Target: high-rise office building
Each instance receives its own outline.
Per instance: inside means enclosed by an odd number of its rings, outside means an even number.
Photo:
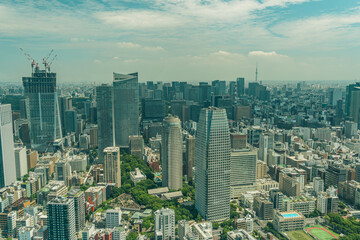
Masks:
[[[85,226],[85,208],[86,210],[85,201],[85,195],[83,191],[82,191],[78,188],[72,188],[68,193],[69,198],[71,198],[74,200],[75,220],[75,231],[78,232],[82,230]]]
[[[107,183],[111,182],[116,184],[116,187],[121,187],[121,178],[120,157],[120,151],[119,147],[108,147],[104,149],[104,168],[105,182]]]
[[[139,159],[143,159],[144,149],[144,143],[143,136],[141,135],[136,135],[134,136],[129,136],[129,142],[130,154],[137,156]]]
[[[314,191],[316,194],[316,195],[322,192],[324,192],[324,180],[319,177],[315,177],[314,179],[313,177],[313,183]]]
[[[360,164],[358,164],[360,163],[356,164],[355,173],[355,180],[360,183]]]
[[[4,187],[16,181],[16,174],[15,155],[14,151],[13,132],[12,119],[11,104],[0,104],[0,187]]]
[[[329,88],[328,91],[328,103],[333,106],[336,106],[337,102],[337,101],[342,99],[342,89],[338,88]]]
[[[182,139],[182,132],[181,123],[179,118],[168,115],[163,121],[161,152],[162,174],[162,185],[165,187],[169,187],[169,189],[174,190],[182,188],[182,170],[183,162]]]
[[[356,134],[357,136],[358,125],[357,123],[350,121],[346,121],[345,124],[345,137],[347,138],[351,138],[355,136]]]
[[[71,168],[69,162],[66,160],[59,160],[59,161],[55,163],[54,167],[55,175],[55,180],[60,181],[64,181],[65,185],[67,185],[69,184],[69,180],[71,175]]]
[[[165,101],[164,101],[160,99],[150,99],[144,98],[142,101],[142,117],[143,119],[152,120],[160,120],[166,116],[166,106]]]
[[[230,208],[229,204],[230,200],[230,136],[228,123],[225,109],[210,107],[201,110],[198,125],[196,139],[196,176],[195,191],[196,195],[195,205],[200,215],[208,221],[219,221],[229,219],[230,215]]]
[[[138,73],[125,74],[113,73],[114,80],[113,83],[113,108],[115,143],[116,146],[128,146],[129,142],[129,136],[134,135],[138,135],[139,131],[139,100]]]
[[[15,157],[16,175],[16,179],[21,178],[26,174],[28,173],[27,161],[27,157],[26,148],[27,147],[19,146],[15,148]]]
[[[114,145],[113,140],[114,142],[113,131],[113,122],[112,99],[112,86],[104,84],[96,87],[96,93],[97,111],[98,133],[98,151],[99,159],[103,161],[103,150],[106,148]]]
[[[237,89],[237,96],[239,96],[244,95],[245,91],[245,79],[243,78],[237,78],[236,83],[237,87],[236,91]]]
[[[172,209],[164,208],[160,210],[157,210],[154,214],[155,239],[168,240],[175,240],[175,211]]]
[[[111,229],[117,227],[119,227],[121,222],[122,213],[120,209],[120,208],[116,209],[111,209],[106,211],[106,228],[110,228]]]
[[[48,202],[47,206],[48,220],[49,236],[49,240],[61,240],[59,239],[76,240],[75,232],[76,234],[75,225],[76,227],[75,218],[75,213],[74,200],[70,198],[58,197]]]
[[[215,96],[222,96],[226,94],[226,81],[225,81],[216,80],[212,81],[212,86],[213,92]]]
[[[328,187],[333,186],[337,187],[339,182],[345,182],[347,179],[347,169],[342,166],[338,165],[332,165],[331,167],[330,165],[326,171],[325,178],[325,191]]]
[[[357,123],[359,129],[360,124],[360,120],[359,116],[360,110],[360,82],[355,83],[357,84],[351,84],[346,87],[346,91],[345,108],[345,113],[353,122]]]
[[[200,104],[204,104],[208,106],[211,100],[211,86],[206,82],[200,82],[199,85],[199,89],[198,87],[199,93],[199,102]]]
[[[37,67],[30,77],[23,77],[24,95],[29,99],[30,125],[30,129],[31,143],[33,148],[41,152],[52,149],[50,147],[55,140],[62,138],[61,126],[57,93],[56,88],[56,73],[48,72],[45,70],[41,70]]]
[[[242,192],[246,191],[245,189],[248,187],[254,186],[256,181],[257,157],[257,152],[253,150],[249,149],[242,150],[237,150],[231,151],[230,159],[231,159],[230,173],[230,177],[231,195],[232,198],[239,197]]]
[[[193,169],[195,166],[195,151],[196,141],[194,136],[189,135],[189,136],[186,137],[186,152],[185,156],[186,160],[186,173],[188,178],[192,179],[193,177]]]
[[[65,111],[70,110],[72,110],[72,98],[68,97],[59,97],[59,109],[61,122],[61,126],[64,126],[65,124]],[[64,128],[63,129],[64,131]]]
[[[234,149],[242,149],[246,148],[247,142],[247,136],[246,134],[236,133],[231,133],[230,136],[231,144],[231,148]]]
[[[65,134],[72,133],[78,132],[77,131],[77,115],[75,110],[67,110],[65,111],[64,122],[64,130]]]
[[[272,133],[263,133],[260,135],[259,148],[259,160],[261,160],[268,164],[269,166],[268,159],[268,150],[270,150],[274,149],[274,137]]]

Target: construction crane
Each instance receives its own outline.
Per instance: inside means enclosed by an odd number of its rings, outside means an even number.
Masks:
[[[50,73],[50,68],[55,59],[56,59],[57,55],[55,55],[50,62],[51,63],[46,64],[46,67]]]
[[[32,73],[35,65],[35,60],[30,56],[31,55],[27,53],[22,49],[24,48],[20,48],[20,50],[27,58],[31,63],[32,71]],[[37,62],[36,65],[37,67]]]
[[[105,190],[107,185],[113,181],[109,181],[105,187],[105,189],[104,187],[101,191],[95,198],[94,201],[92,200],[91,197],[88,197],[89,205],[91,208],[93,213],[95,210],[95,203],[93,202],[95,201],[96,202],[98,198],[103,192]]]
[[[49,54],[48,54],[46,58],[43,58],[43,63],[46,70],[47,61],[53,52],[55,50],[52,49]]]

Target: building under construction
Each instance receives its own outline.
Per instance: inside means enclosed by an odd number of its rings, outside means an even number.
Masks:
[[[30,123],[30,130],[31,144],[33,148],[40,152],[51,151],[56,141],[58,143],[61,138],[61,126],[60,121],[58,100],[56,88],[56,73],[50,72],[50,68],[46,69],[47,65],[45,63],[45,70],[40,70],[38,66],[36,65],[32,73],[31,77],[23,77],[24,94],[29,102],[29,115],[28,119]]]

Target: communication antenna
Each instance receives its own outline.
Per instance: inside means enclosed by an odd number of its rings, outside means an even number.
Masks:
[[[258,63],[256,63],[256,67],[255,78],[255,82],[258,82]]]

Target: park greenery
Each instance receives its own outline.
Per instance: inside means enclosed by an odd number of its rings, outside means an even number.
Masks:
[[[175,200],[167,201],[162,200],[155,196],[148,194],[147,190],[159,187],[153,180],[154,176],[152,173],[152,169],[148,167],[146,163],[135,156],[129,155],[124,154],[121,158],[121,166],[122,186],[119,188],[114,187],[111,193],[111,199],[115,198],[124,193],[131,194],[137,203],[155,211],[161,209],[162,207],[174,209],[176,218],[176,222],[179,220],[184,219],[188,220],[195,219],[198,221],[202,220],[200,216],[195,209],[194,205],[190,206],[186,206],[182,205]],[[146,175],[147,179],[138,183],[134,185],[130,178],[130,172],[135,170],[135,168],[138,168]],[[192,199],[194,199],[195,193],[194,187],[187,184],[184,184],[182,191],[183,195]]]
[[[343,218],[340,214],[330,213],[325,216],[326,223],[330,226],[333,231],[339,234],[341,234],[347,235],[341,238],[342,239],[350,240],[355,239],[359,239],[360,233],[360,223],[355,217]]]

